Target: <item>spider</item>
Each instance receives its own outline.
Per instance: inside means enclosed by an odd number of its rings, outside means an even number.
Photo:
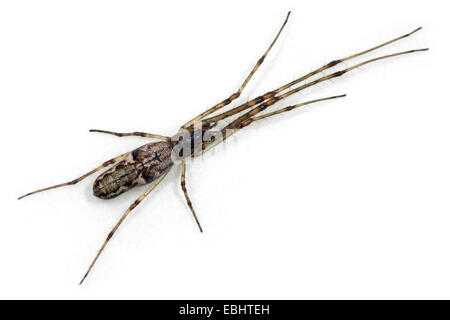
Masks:
[[[410,36],[423,28],[418,28],[411,32],[356,54],[332,61],[321,67],[272,91],[268,92],[234,108],[214,116],[210,116],[239,98],[246,86],[265,59],[281,34],[290,17],[290,11],[281,27],[268,48],[255,65],[238,90],[221,102],[208,109],[181,126],[177,134],[171,137],[150,133],[138,132],[122,133],[93,129],[89,131],[114,135],[119,137],[134,136],[156,139],[161,141],[146,144],[130,152],[118,156],[105,162],[98,167],[72,181],[37,190],[23,195],[19,199],[40,192],[65,186],[73,185],[104,168],[114,165],[99,176],[95,181],[93,187],[94,195],[102,199],[111,199],[125,192],[138,185],[151,184],[147,190],[136,200],[129,207],[109,233],[80,282],[81,285],[92,269],[104,249],[119,227],[135,207],[139,205],[166,176],[175,163],[181,165],[181,185],[187,204],[201,233],[202,228],[187,191],[185,182],[186,168],[186,159],[196,157],[206,152],[236,132],[256,121],[279,114],[290,111],[303,106],[329,100],[345,97],[345,94],[333,96],[312,100],[282,108],[262,115],[260,113],[276,103],[300,91],[320,83],[343,75],[366,64],[390,58],[428,50],[428,48],[399,52],[370,59],[346,68],[310,81],[291,89],[296,85],[343,62],[353,59]],[[246,111],[227,125],[217,128],[220,121],[239,114]]]

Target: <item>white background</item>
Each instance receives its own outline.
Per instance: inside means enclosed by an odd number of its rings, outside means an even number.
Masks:
[[[448,12],[443,1],[378,1],[372,4],[359,1],[2,1],[0,5],[0,65],[1,149],[0,298],[147,298],[151,299],[284,298],[450,298],[450,173],[448,79]],[[108,159],[148,142],[140,137],[125,138],[87,133],[92,128],[120,131],[145,131],[168,135],[175,134],[180,125],[236,90],[273,38],[289,9],[293,13],[283,35],[239,101],[244,101],[279,86],[334,59],[352,54],[423,26],[424,31],[374,53],[370,57],[413,48],[430,47],[432,51],[378,62],[317,86],[280,103],[275,107],[346,92],[349,97],[304,108],[254,124],[188,167],[186,184],[205,231],[198,233],[179,186],[180,169],[176,166],[164,181],[123,224],[83,286],[77,284],[110,229],[128,207],[146,188],[137,188],[113,200],[103,201],[92,196],[93,176],[75,186],[55,190],[17,201],[17,196],[39,188],[73,179]]]

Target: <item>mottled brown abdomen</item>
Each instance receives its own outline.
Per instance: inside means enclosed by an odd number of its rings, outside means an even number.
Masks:
[[[116,165],[106,171],[95,180],[93,188],[94,195],[103,199],[111,199],[127,191],[137,185],[143,185],[151,182],[169,170],[173,164],[171,157],[171,148],[168,142],[157,142],[144,145],[133,151],[128,154],[125,159],[121,161]]]

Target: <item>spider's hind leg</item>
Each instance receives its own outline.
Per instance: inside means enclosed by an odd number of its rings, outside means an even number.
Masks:
[[[140,204],[167,175],[168,171],[154,181],[150,187],[136,200],[135,200],[122,216],[107,236],[102,246],[91,263],[87,271],[83,277],[79,284],[81,285],[84,281],[92,269],[101,254],[119,227],[126,218],[131,212],[135,208]]]
[[[34,191],[26,194],[18,198],[18,200],[33,194],[49,190],[65,186],[73,185],[83,180],[87,177],[110,165],[118,162],[126,157],[129,153],[126,153],[119,156],[109,160],[105,162],[101,165],[78,178],[74,180],[64,183],[45,188]]]
[[[114,135],[119,137],[130,136],[138,136],[148,138],[152,138],[165,141],[169,141],[171,137],[168,137],[160,135],[148,133],[140,132],[121,133],[103,130],[92,129],[88,131],[91,132],[95,132],[109,134]]]

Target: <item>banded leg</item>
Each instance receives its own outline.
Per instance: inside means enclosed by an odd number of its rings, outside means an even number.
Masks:
[[[18,198],[18,200],[31,195],[37,193],[57,188],[65,186],[73,185],[81,181],[87,177],[102,169],[123,159],[129,154],[125,153],[115,158],[108,160],[98,167],[92,170],[78,178],[69,182],[64,183],[45,188],[34,191],[26,194]]]
[[[255,121],[259,120],[278,114],[289,111],[307,105],[324,101],[329,100],[345,97],[346,94],[342,95],[334,96],[323,98],[317,99],[301,103],[283,108],[276,111],[259,116],[255,116],[247,119],[241,122],[240,124],[233,128],[229,128],[225,133],[219,136],[221,140],[214,141],[210,144],[204,144],[204,148],[203,153],[209,150],[213,147],[241,129],[249,125]]]
[[[427,51],[429,49],[416,49],[387,55],[367,60],[355,65],[342,70],[320,78],[305,84],[295,89],[289,91],[279,96],[274,97],[263,103],[239,117],[221,130],[223,139],[227,139],[224,135],[228,130],[237,128],[246,120],[253,117],[257,114],[263,111],[272,105],[281,100],[293,94],[312,86],[325,81],[335,78],[339,77],[348,72],[367,64],[372,63],[377,61],[394,57],[423,51]],[[203,144],[207,148],[207,144],[211,144],[211,142]]]
[[[192,204],[192,203],[188,195],[185,183],[185,178],[186,166],[185,161],[182,161],[181,166],[181,187],[183,191],[186,201],[198,226],[201,233],[203,231],[197,216]]]
[[[269,47],[263,55],[258,61],[250,73],[244,81],[238,91],[234,93],[228,98],[219,103],[207,110],[197,116],[182,126],[182,128],[188,128],[197,121],[200,120],[209,115],[231,103],[231,102],[239,97],[246,86],[252,77],[263,62],[276,42],[285,26],[288,21],[290,15],[289,11],[283,24],[280,29],[275,38],[272,42]]]
[[[149,138],[152,138],[165,141],[169,141],[170,139],[170,137],[154,134],[141,132],[121,133],[114,132],[102,130],[92,129],[88,131],[91,132],[95,132],[109,134],[114,135],[119,137],[130,136],[137,136]]]
[[[96,262],[108,243],[115,233],[119,227],[125,219],[135,207],[141,203],[150,193],[166,176],[168,172],[161,176],[147,189],[143,195],[142,195],[129,207],[116,224],[112,230],[108,235],[106,239],[94,259],[91,263],[87,271],[83,277],[79,284],[81,285],[88,275],[92,269]]]
[[[252,109],[221,129],[219,136],[221,138],[214,141],[205,142],[202,147],[203,149],[203,153],[205,152],[226,139],[232,134],[239,129],[242,123],[258,114],[277,102],[291,95],[309,87],[328,80],[339,77],[348,72],[367,64],[381,60],[412,53],[426,51],[430,49],[426,48],[424,49],[418,49],[400,52],[379,57],[364,61],[360,63],[342,70],[320,78],[305,84],[295,89],[289,91],[279,96],[274,97]]]
[[[228,111],[212,117],[202,120],[202,124],[205,125],[217,122],[231,116],[250,108],[271,98],[285,90],[315,75],[333,67],[339,64],[371,52],[395,42],[410,36],[422,29],[423,28],[418,28],[413,31],[409,33],[386,42],[361,52],[347,57],[332,61],[325,65],[283,86],[273,91],[267,92],[267,93],[247,102]]]
[[[346,94],[342,94],[344,95],[333,96],[309,101],[286,107],[272,112],[259,116],[255,116],[244,121],[238,126],[238,129],[241,129],[247,126],[253,122],[256,121],[269,117],[286,112],[290,111],[303,106],[323,101],[346,97]]]

